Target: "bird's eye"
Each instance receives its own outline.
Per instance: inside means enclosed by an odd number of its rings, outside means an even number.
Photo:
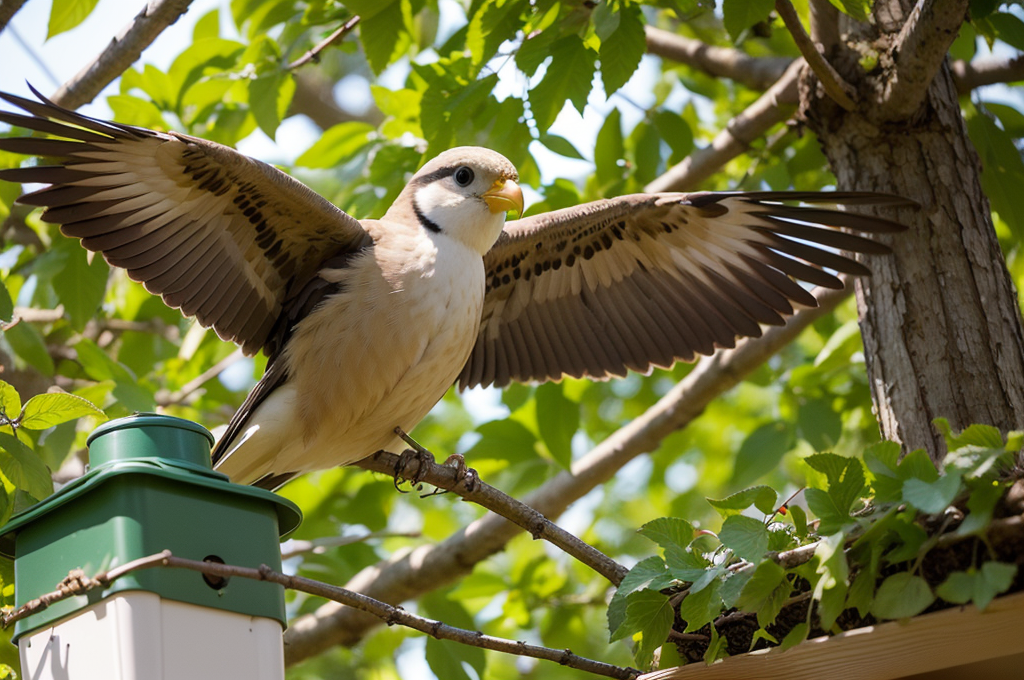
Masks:
[[[472,183],[474,179],[474,173],[472,169],[466,166],[461,166],[454,172],[454,179],[457,185],[461,187],[465,187]]]

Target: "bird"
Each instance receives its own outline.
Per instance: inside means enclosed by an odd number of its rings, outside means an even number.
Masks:
[[[847,210],[851,207],[895,208],[913,205],[908,199],[879,193],[753,191],[631,194],[524,217],[517,170],[503,155],[480,147],[453,147],[423,164],[380,219],[355,219],[288,174],[228,147],[175,131],[161,132],[85,116],[55,105],[33,89],[38,101],[0,92],[0,98],[21,111],[0,111],[0,122],[48,136],[0,137],[0,150],[44,158],[38,165],[0,170],[1,180],[49,185],[21,196],[20,203],[46,208],[42,217],[179,310],[251,355],[261,351],[268,357],[266,371],[232,418],[212,451],[213,466],[234,481],[274,490],[303,473],[353,463],[380,450],[402,450],[396,427],[409,432],[454,384],[466,388],[562,380],[566,376],[602,380],[674,365],[760,335],[764,325],[782,325],[797,307],[818,305],[804,283],[841,289],[839,274],[868,275],[868,267],[844,251],[881,256],[891,251],[877,236],[906,229],[896,220]]]

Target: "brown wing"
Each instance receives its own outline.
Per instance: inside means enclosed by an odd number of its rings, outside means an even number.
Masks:
[[[121,267],[167,303],[253,354],[264,346],[281,314],[283,301],[311,278],[323,260],[364,244],[370,239],[359,222],[286,174],[224,146],[179,134],[158,132],[89,118],[58,107],[36,93],[41,102],[1,93],[0,97],[32,115],[0,112],[1,122],[49,134],[57,138],[0,138],[0,149],[54,159],[58,164],[1,170],[0,180],[52,185],[21,197],[21,203],[47,207],[42,219],[61,224],[64,235],[81,239],[84,247],[102,254],[111,265]]]
[[[761,335],[761,324],[781,325],[795,303],[816,307],[815,299],[797,280],[838,289],[842,281],[824,269],[858,275],[869,273],[863,265],[837,252],[888,253],[886,245],[834,228],[845,227],[868,233],[894,232],[906,228],[891,220],[814,205],[909,206],[912,201],[878,194],[847,193],[749,192],[743,193],[641,194],[600,201],[507,223],[501,238],[485,257],[487,279],[482,321],[476,345],[459,378],[460,387],[560,379],[564,375],[599,379],[695,359],[696,354],[710,354],[718,347],[733,347],[737,337]]]

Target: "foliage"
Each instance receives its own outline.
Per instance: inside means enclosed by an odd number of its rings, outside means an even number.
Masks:
[[[716,135],[761,93],[695,68],[646,55],[645,26],[661,27],[711,45],[731,46],[755,57],[796,57],[797,48],[766,2],[684,0],[581,2],[546,0],[226,0],[191,23],[188,44],[166,65],[144,59],[124,72],[104,100],[116,121],[256,148],[358,218],[381,215],[411,172],[440,149],[475,143],[501,151],[517,164],[534,212],[638,190]],[[707,409],[701,417],[580,501],[563,520],[568,527],[621,562],[635,566],[607,610],[604,582],[588,570],[524,536],[455,585],[431,594],[416,605],[432,616],[514,639],[526,639],[625,666],[634,659],[627,644],[607,645],[606,616],[616,640],[636,639],[636,664],[651,661],[675,620],[664,591],[688,587],[679,612],[692,634],[732,606],[760,612],[759,645],[779,637],[767,629],[802,578],[816,606],[778,642],[792,645],[849,606],[869,615],[881,589],[916,588],[920,599],[985,602],[1007,578],[997,561],[971,565],[942,583],[898,583],[885,569],[925,554],[928,540],[912,509],[894,509],[899,498],[926,514],[961,502],[964,490],[973,490],[961,528],[979,531],[992,511],[991,471],[980,468],[1002,446],[978,441],[957,449],[945,477],[933,476],[915,454],[897,467],[890,445],[878,443],[853,303],[846,303]],[[0,257],[0,361],[4,369],[0,439],[1,516],[50,492],[49,476],[80,456],[87,435],[101,420],[156,409],[213,427],[224,424],[262,372],[263,360],[229,360],[234,348],[192,323],[15,203],[20,188],[3,182],[0,197],[5,242]],[[691,370],[681,366],[605,383],[577,381],[448,395],[413,435],[439,455],[458,451],[491,484],[521,498],[648,408]],[[287,566],[300,575],[341,584],[369,565],[421,544],[444,540],[483,512],[449,497],[396,494],[392,481],[348,468],[306,476],[283,490],[306,514],[298,539],[380,530],[423,532],[420,539],[391,538],[295,557]],[[555,679],[580,675],[561,667],[516,666],[516,662],[388,627],[353,649],[337,649],[289,670],[289,678],[425,676],[427,665],[439,677],[509,678],[521,671]],[[1024,133],[1019,95],[996,90],[977,93],[963,103],[971,135],[985,164],[984,183],[1019,290],[1024,281],[1020,140]],[[701,183],[700,189],[820,189],[834,183],[814,136],[781,125]],[[976,0],[953,56],[969,60],[986,43],[1020,49],[1019,11]],[[349,110],[345,119],[312,134],[297,115],[306,69],[337,89],[342,104],[368,89],[369,111]],[[291,72],[287,66],[355,14],[362,17],[357,33],[320,54],[319,65]],[[97,3],[56,0],[48,24],[48,35],[72,34]],[[812,562],[788,569],[764,558],[765,551],[788,551],[820,537]],[[794,504],[786,521],[776,520],[777,499],[803,487],[810,477],[807,505],[820,518],[817,526]],[[843,13],[862,17],[872,4],[866,0],[833,0]],[[321,601],[292,595],[289,615],[310,614]],[[727,652],[728,639],[711,626],[706,656]],[[196,380],[225,359],[231,364],[219,379]],[[16,308],[51,313],[11,324]],[[875,494],[871,513],[861,513],[863,486]],[[12,577],[6,564],[0,570],[8,604]],[[22,162],[13,154],[0,154],[0,168]],[[884,539],[891,550],[877,555],[867,549]],[[282,146],[247,146],[263,135]],[[5,645],[0,662],[17,663]],[[678,661],[663,647],[661,664]],[[873,616],[908,615],[882,609]],[[649,540],[663,551],[651,558]]]
[[[810,522],[801,505],[778,505],[777,492],[766,486],[750,487],[721,500],[707,500],[724,519],[719,532],[695,532],[688,521],[665,517],[645,524],[638,532],[658,545],[663,554],[641,560],[627,575],[611,600],[608,621],[611,639],[638,638],[634,659],[642,667],[648,664],[678,614],[678,633],[700,632],[678,643],[680,657],[711,662],[729,650],[745,651],[773,644],[786,648],[807,638],[884,620],[912,617],[937,606],[973,603],[981,610],[1017,581],[1018,564],[999,560],[999,549],[984,535],[1001,500],[1018,475],[1009,474],[1024,439],[1024,433],[1014,432],[1005,440],[994,427],[976,425],[955,436],[941,419],[936,424],[945,434],[949,451],[940,475],[922,449],[899,459],[899,445],[886,441],[868,447],[861,460],[823,452],[805,458],[809,485],[802,496],[814,520]],[[990,550],[970,552],[965,565],[940,548],[969,539],[982,541]],[[747,613],[757,626],[730,629],[739,613]]]

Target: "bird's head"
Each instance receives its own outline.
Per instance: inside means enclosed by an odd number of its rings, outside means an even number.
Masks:
[[[480,147],[458,147],[444,152],[424,165],[412,178],[388,213],[403,212],[402,217],[408,219],[410,213],[426,230],[442,233],[484,254],[490,249],[501,232],[507,211],[515,210],[521,213],[523,208],[523,196],[517,183],[518,175],[513,165],[500,154]]]

